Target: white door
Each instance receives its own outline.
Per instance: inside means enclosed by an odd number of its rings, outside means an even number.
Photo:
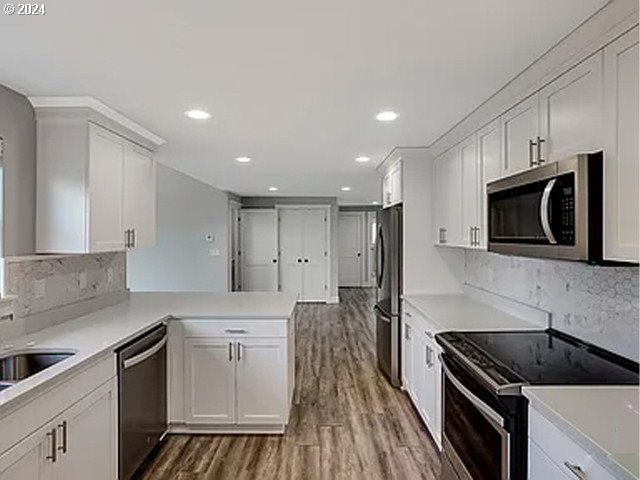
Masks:
[[[117,400],[115,379],[90,394],[65,412],[55,422],[58,434],[59,461],[56,468],[56,475],[58,479],[76,479],[113,480],[117,475],[117,441],[116,437],[117,429]]]
[[[542,158],[547,162],[560,160],[574,154],[594,151],[602,148],[603,59],[602,52],[598,52],[541,90],[539,94],[542,121],[541,126],[542,136],[545,140],[541,148]]]
[[[640,226],[639,221],[640,215],[638,193],[640,189],[639,178],[640,153],[638,144],[639,128],[639,74],[639,55],[638,28],[635,28],[605,48],[605,72],[604,76],[605,88],[605,209],[605,224],[604,255],[607,260],[639,262],[640,239],[639,234]]]
[[[303,244],[304,241],[303,234],[305,215],[305,211],[298,209],[281,209],[279,212],[279,231],[280,253],[280,286],[282,291],[295,293],[302,297],[303,293],[303,263],[304,259]]]
[[[123,193],[125,150],[125,140],[93,124],[90,128],[90,150],[87,222],[89,244],[88,249],[91,253],[124,250]]]
[[[501,118],[502,134],[504,141],[504,173],[509,174],[524,170],[531,167],[531,160],[537,158],[537,149],[529,143],[536,142],[539,130],[539,104],[537,95],[533,95],[530,99],[525,100],[510,110]]]
[[[462,209],[461,222],[461,245],[466,246],[475,247],[475,230],[479,224],[478,218],[479,208],[480,184],[479,177],[478,158],[476,144],[476,138],[474,134],[460,144],[461,192],[461,205]]]
[[[309,209],[303,211],[304,218],[303,239],[303,291],[302,300],[315,302],[326,301],[327,249],[326,227],[327,223],[326,212],[324,209]]]
[[[134,248],[145,247],[151,247],[155,245],[156,229],[156,164],[150,152],[140,147],[127,144],[125,160],[124,181],[124,229],[133,229],[132,242]]]
[[[376,287],[376,251],[377,229],[377,216],[376,212],[367,212],[366,217],[366,227],[365,231],[366,245],[365,252],[366,256],[365,261],[365,275],[364,286],[372,287]]]
[[[236,351],[233,339],[225,338],[203,337],[205,338],[185,338],[185,419],[187,424],[230,424],[235,422],[235,367]]]
[[[481,188],[479,208],[481,225],[477,235],[480,248],[487,248],[487,238],[488,216],[486,203],[487,191],[486,184],[501,177],[501,142],[499,122],[495,121],[478,131],[478,154],[481,172]]]
[[[31,434],[9,450],[0,456],[0,480],[53,480],[53,468],[56,464],[52,462],[52,457],[54,445],[53,440],[53,435],[55,435],[55,429],[53,425],[49,425]]]
[[[339,212],[338,236],[339,258],[339,287],[358,287],[362,286],[362,261],[363,239],[363,214],[360,212]]]
[[[277,211],[273,209],[243,209],[241,213],[242,245],[241,251],[242,267],[242,291],[278,291],[278,267],[277,263],[278,251],[278,226]]]
[[[286,339],[282,338],[254,339],[238,339],[237,344],[237,361],[236,374],[237,402],[237,424],[269,424],[286,423],[285,412],[282,407],[287,404],[286,363]]]

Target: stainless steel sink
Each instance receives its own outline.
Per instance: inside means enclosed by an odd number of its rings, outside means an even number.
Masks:
[[[43,370],[56,364],[74,355],[73,352],[65,351],[29,351],[27,352],[17,352],[0,358],[0,391]]]

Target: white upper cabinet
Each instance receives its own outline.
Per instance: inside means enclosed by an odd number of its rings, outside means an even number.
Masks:
[[[487,245],[488,219],[486,201],[487,193],[486,184],[501,177],[502,168],[502,162],[500,122],[494,121],[483,128],[477,133],[478,157],[480,173],[480,179],[479,212],[480,224],[476,233],[477,247],[486,249]]]
[[[556,161],[578,153],[595,151],[602,148],[602,108],[603,86],[602,74],[603,62],[602,52],[599,51],[541,90],[539,94],[541,121],[540,125],[542,143],[536,146],[540,159],[547,162]]]
[[[503,175],[512,174],[535,166],[539,153],[536,147],[540,131],[539,125],[540,121],[538,96],[534,95],[514,107],[501,117],[501,124],[504,154]]]
[[[639,63],[638,28],[636,27],[606,47],[604,52],[605,138],[605,219],[604,258],[610,260],[638,262],[640,245],[639,232],[639,221],[640,213],[638,205],[639,186],[639,108]]]
[[[124,249],[123,208],[123,191],[125,152],[127,147],[124,139],[96,125],[89,124],[88,184],[86,190],[87,205],[84,216],[85,228],[87,235],[85,243],[90,253],[120,250]]]
[[[477,234],[480,223],[480,177],[479,158],[477,152],[476,136],[474,135],[461,143],[459,147],[461,178],[461,208],[462,212],[461,219],[461,245],[472,247],[477,247]]]
[[[136,246],[149,246],[155,243],[155,165],[152,149],[161,144],[162,140],[95,100],[83,98],[76,100],[34,97],[30,99],[35,107],[37,123],[37,160],[36,249],[38,253],[90,253],[122,250],[133,247],[133,240],[137,240]]]
[[[383,193],[383,207],[386,207],[397,204],[402,202],[402,164],[400,160],[390,167],[386,174],[384,175],[382,183]]]
[[[125,237],[128,241],[128,248],[150,247],[155,245],[156,229],[156,164],[150,151],[135,145],[129,144],[126,149],[124,167],[124,219]]]

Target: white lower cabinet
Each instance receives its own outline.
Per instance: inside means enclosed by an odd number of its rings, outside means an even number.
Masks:
[[[186,423],[205,424],[231,424],[235,422],[235,363],[234,344],[233,339],[204,337],[206,338],[185,338],[185,417]]]
[[[283,372],[286,365],[286,343],[285,339],[274,338],[237,339],[236,383],[237,423],[254,425],[263,424],[283,424],[287,422],[286,413],[287,392],[286,375],[277,373]]]
[[[438,447],[441,448],[441,364],[439,358],[440,351],[433,337],[433,328],[426,319],[405,302],[403,308],[403,323],[404,331],[402,348],[403,362],[402,370],[403,386]]]
[[[8,451],[0,455],[0,480],[77,480],[90,478],[94,480],[114,480],[117,475],[117,464],[116,437],[117,415],[116,380],[112,379],[80,400],[58,416],[20,441]]]
[[[179,412],[172,413],[171,422],[174,430],[186,433],[218,430],[258,433],[262,430],[267,431],[282,430],[288,421],[289,407],[294,375],[292,359],[294,346],[293,319],[272,321],[243,321],[238,325],[232,321],[196,320],[183,320],[184,329],[174,329],[175,335],[183,335],[183,353],[170,356],[170,372],[180,372],[175,363],[182,363],[183,378],[170,378],[170,404],[183,394],[184,412],[181,422]]]
[[[528,442],[529,458],[529,472],[528,476],[529,480],[547,480],[551,479],[568,480],[574,479],[595,480],[614,480],[615,476],[595,461],[593,457],[536,410],[529,407],[529,438]]]

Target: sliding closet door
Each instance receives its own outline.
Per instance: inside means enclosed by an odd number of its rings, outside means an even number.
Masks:
[[[304,211],[293,209],[281,209],[279,213],[280,218],[279,225],[280,257],[280,283],[282,291],[296,293],[302,296],[303,292],[303,262],[304,258],[303,245]]]
[[[326,239],[326,213],[324,209],[310,209],[304,211],[304,218],[303,241],[304,248],[303,273],[303,301],[318,302],[326,300],[326,280],[327,268],[326,264],[327,260]]]
[[[277,263],[278,253],[278,223],[276,210],[262,209],[242,209],[241,214],[242,246],[240,254],[242,265],[242,291],[278,291],[278,267]]]

